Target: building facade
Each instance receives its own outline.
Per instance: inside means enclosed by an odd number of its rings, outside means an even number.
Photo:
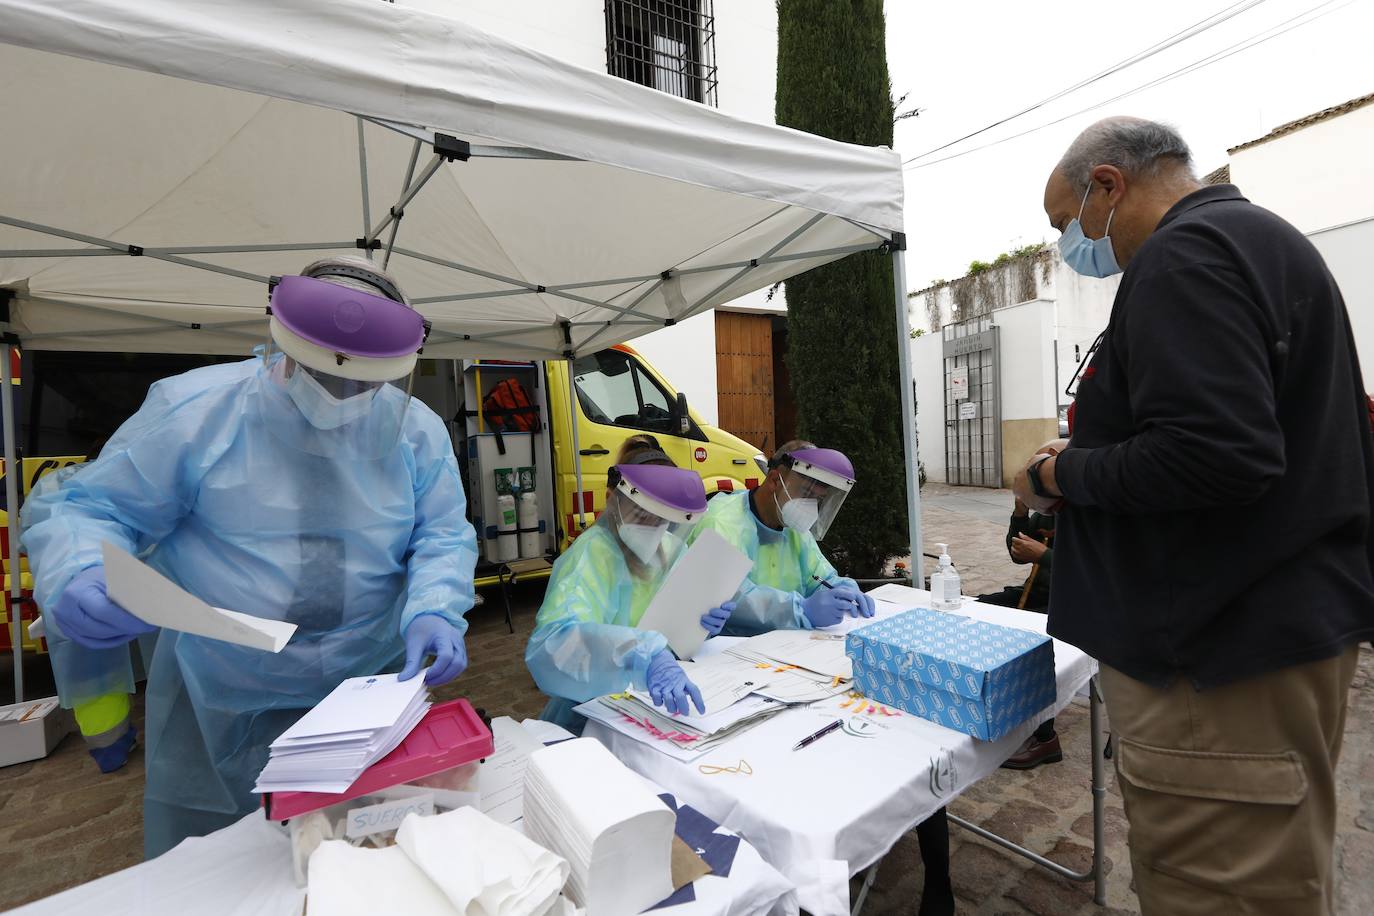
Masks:
[[[977,486],[1009,486],[1015,469],[1041,444],[1058,435],[1071,396],[1065,392],[1076,369],[1106,326],[1120,278],[1096,279],[1081,276],[1063,264],[1055,245],[1026,248],[964,277],[910,294],[910,322],[920,333],[910,343],[918,409],[919,454],[929,480]]]

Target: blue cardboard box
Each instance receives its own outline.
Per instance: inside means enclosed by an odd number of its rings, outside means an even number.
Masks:
[[[980,739],[995,740],[1052,704],[1057,694],[1052,639],[1037,633],[985,622],[952,613],[915,609],[849,632],[845,652],[852,661],[856,686],[867,697]]]

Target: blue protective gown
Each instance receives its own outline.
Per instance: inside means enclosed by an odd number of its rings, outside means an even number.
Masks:
[[[586,720],[572,708],[597,697],[631,688],[646,690],[646,671],[653,656],[668,646],[664,635],[635,628],[666,573],[665,567],[643,577],[632,574],[617,536],[611,531],[607,514],[590,527],[556,560],[526,653],[526,663],[539,688],[551,698],[541,716],[579,735]]]
[[[707,513],[690,536],[689,543],[705,529],[713,530],[755,562],[735,598],[736,606],[723,631],[724,635],[748,636],[777,629],[813,627],[804,612],[803,601],[821,587],[814,577],[860,590],[854,580],[838,576],[833,566],[822,554],[812,533],[789,529],[775,530],[762,523],[751,506],[751,491],[720,495],[711,498]]]
[[[272,654],[170,630],[161,633],[148,676],[144,855],[156,856],[184,838],[224,827],[259,806],[251,789],[268,756],[268,744],[345,678],[376,673],[400,661],[402,629],[415,615],[434,611],[465,630],[464,614],[472,607],[476,546],[453,451],[443,421],[412,398],[398,442],[379,457],[311,454],[290,443],[312,438],[303,418],[269,377],[261,359],[197,369],[154,385],[141,409],[121,427],[96,460],[35,506],[24,534],[40,606],[50,606],[78,571],[101,563],[100,542],[106,539],[136,554],[150,549],[148,564],[212,605],[299,624],[284,651]],[[127,652],[87,655],[85,671],[68,671],[68,684],[97,693],[129,688]]]

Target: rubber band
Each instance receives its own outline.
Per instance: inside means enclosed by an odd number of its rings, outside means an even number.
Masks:
[[[699,771],[705,775],[717,775],[721,774],[738,775],[744,775],[748,776],[754,774],[751,765],[746,761],[741,759],[737,766],[720,766],[704,764],[699,765]]]

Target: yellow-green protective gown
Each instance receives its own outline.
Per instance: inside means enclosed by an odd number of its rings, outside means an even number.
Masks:
[[[736,607],[723,631],[724,635],[748,636],[777,629],[813,627],[803,610],[803,601],[821,587],[814,577],[860,590],[854,580],[838,576],[834,568],[821,552],[812,534],[789,529],[775,530],[762,523],[750,505],[751,491],[716,495],[710,501],[707,513],[689,538],[689,544],[705,530],[713,530],[754,561],[754,565],[735,597]]]
[[[632,574],[619,542],[604,514],[598,522],[579,536],[555,563],[525,656],[526,663],[539,688],[551,698],[541,717],[579,734],[586,720],[572,708],[596,697],[630,688],[646,689],[646,670],[653,656],[668,646],[662,634],[635,628],[667,571],[667,563],[645,579]],[[677,551],[664,549],[663,554],[672,558]]]

